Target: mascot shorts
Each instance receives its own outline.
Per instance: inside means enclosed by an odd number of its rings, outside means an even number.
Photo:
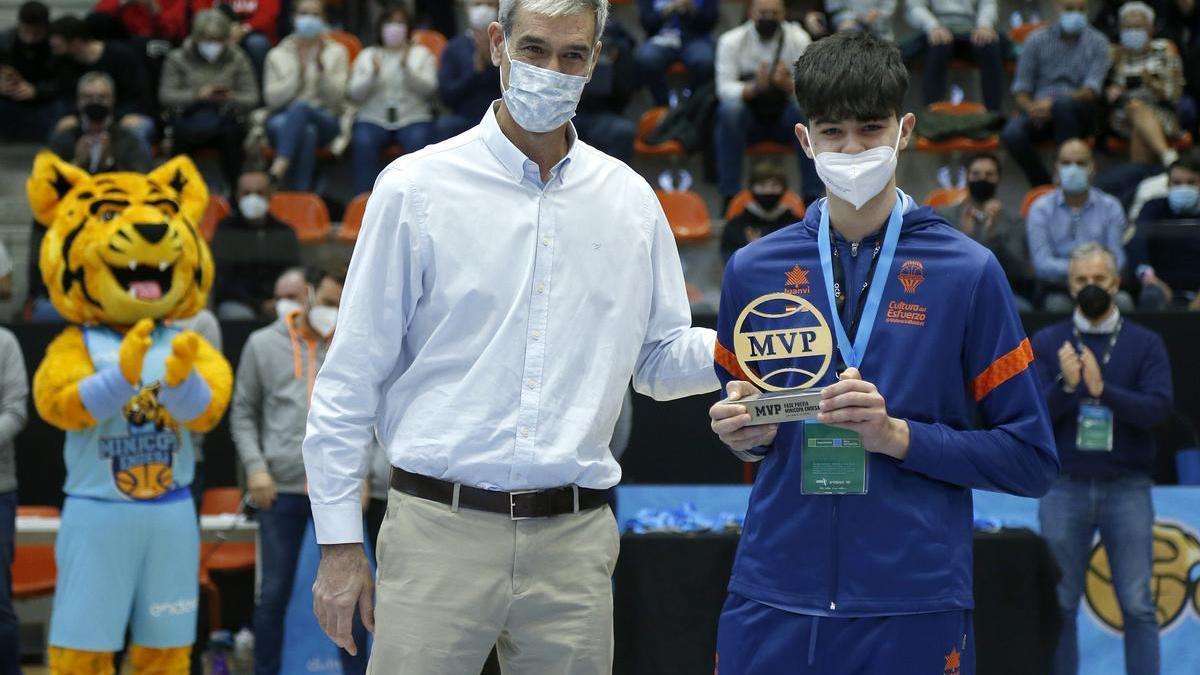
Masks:
[[[123,647],[128,625],[132,644],[156,648],[191,646],[196,634],[199,551],[199,536],[193,503],[186,488],[155,502],[112,502],[68,496],[63,509],[61,526],[56,543],[57,578],[49,640],[52,646],[91,651],[117,651]]]
[[[974,675],[974,640],[970,610],[862,618],[818,617],[788,612],[730,593],[723,608],[718,629],[717,675],[763,675],[781,673],[800,675]]]

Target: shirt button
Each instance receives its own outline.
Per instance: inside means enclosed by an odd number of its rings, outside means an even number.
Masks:
[[[534,331],[531,332],[531,337],[534,342],[538,341],[540,338],[540,331]]]
[[[521,437],[523,438],[527,438],[529,436],[529,432],[527,428],[523,427],[522,427],[519,432]]]
[[[527,381],[526,385],[528,389],[532,390],[536,388],[536,383],[532,380],[528,380],[530,381]]]
[[[543,284],[539,284],[536,289],[538,294],[541,295],[545,293],[545,285]]]
[[[550,244],[550,238],[548,237],[544,237],[543,236],[542,241],[543,246],[547,246],[547,248]]]

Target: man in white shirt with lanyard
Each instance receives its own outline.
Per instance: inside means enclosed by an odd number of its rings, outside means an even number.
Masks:
[[[315,385],[304,448],[310,496],[322,558],[314,591],[314,608],[323,628],[338,645],[355,652],[350,621],[357,607],[369,629],[378,624],[369,673],[477,673],[494,643],[506,673],[609,673],[613,652],[611,579],[620,540],[607,502],[621,472],[608,447],[628,381],[642,393],[663,400],[717,390],[712,367],[714,333],[692,327],[680,264],[670,228],[650,186],[627,166],[578,141],[570,120],[600,51],[599,39],[608,9],[607,0],[502,0],[498,21],[488,28],[493,63],[500,67],[502,100],[492,105],[477,128],[393,162],[377,179],[352,261],[333,343]],[[394,467],[387,515],[379,536],[379,584],[374,589],[362,545],[361,486],[369,471],[368,441],[377,434]]]

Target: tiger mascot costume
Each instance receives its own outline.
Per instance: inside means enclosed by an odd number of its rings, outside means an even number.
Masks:
[[[58,577],[50,628],[50,671],[56,675],[113,674],[113,653],[124,646],[127,626],[132,637],[128,655],[134,673],[186,674],[196,629],[199,534],[189,488],[195,470],[191,433],[211,431],[223,415],[231,397],[232,371],[224,357],[195,332],[172,327],[170,320],[189,317],[205,306],[213,280],[212,256],[197,228],[208,201],[208,190],[192,162],[181,155],[148,174],[108,173],[93,176],[46,151],[38,154],[26,189],[36,220],[47,228],[40,249],[40,270],[55,308],[72,324],[53,340],[32,381],[35,406],[43,420],[66,431],[64,505],[56,550]]]

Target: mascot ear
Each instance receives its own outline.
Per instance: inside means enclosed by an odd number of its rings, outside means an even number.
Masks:
[[[198,227],[207,207],[209,195],[207,187],[193,162],[186,155],[179,155],[161,165],[147,175],[148,179],[162,187],[172,190],[177,194],[180,205],[180,213],[190,220],[193,226]]]
[[[44,226],[48,227],[53,223],[58,205],[75,186],[91,178],[87,172],[63,160],[51,151],[43,150],[37,154],[32,172],[27,181],[27,194],[31,208],[37,221]]]

